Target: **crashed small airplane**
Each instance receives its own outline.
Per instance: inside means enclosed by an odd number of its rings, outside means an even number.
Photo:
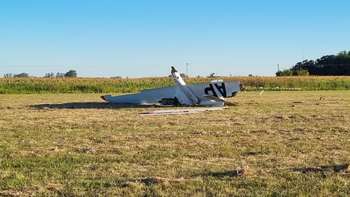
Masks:
[[[226,100],[223,98],[234,97],[241,89],[239,81],[232,81],[224,82],[221,80],[213,80],[209,83],[189,84],[187,85],[182,78],[177,70],[173,67],[171,67],[171,73],[175,82],[175,86],[160,88],[146,90],[142,90],[140,93],[117,96],[106,95],[100,97],[104,100],[111,103],[120,103],[143,104],[150,104],[159,103],[165,106],[212,106],[221,107],[225,105],[232,105],[234,104]]]

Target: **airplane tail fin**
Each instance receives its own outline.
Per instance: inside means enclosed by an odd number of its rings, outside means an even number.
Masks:
[[[176,69],[172,66],[171,69],[171,73],[175,82],[176,93],[175,96],[181,104],[189,105],[193,106],[198,104],[199,103],[199,99],[197,97],[192,91],[186,84],[184,80],[183,80],[181,76]]]
[[[171,73],[174,77],[176,74],[175,73],[179,72],[172,66],[171,69]]]

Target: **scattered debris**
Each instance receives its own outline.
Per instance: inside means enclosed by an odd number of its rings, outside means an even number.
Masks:
[[[261,90],[270,91],[299,91],[302,89],[300,88],[278,88],[280,87],[272,88],[265,88],[261,87],[259,88],[245,88],[244,91],[263,91]]]
[[[319,101],[324,100],[325,100],[324,97],[320,97],[319,100]],[[317,102],[316,105],[320,105],[320,102]]]
[[[317,140],[321,140],[322,141],[324,139],[319,136],[316,137]]]
[[[197,113],[201,111],[207,111],[218,110],[222,110],[226,108],[220,107],[213,107],[211,108],[197,108],[187,109],[169,110],[162,110],[152,111],[141,113],[139,114],[142,115],[167,115],[182,114]]]
[[[304,103],[304,101],[294,101],[293,103],[297,104],[298,103]]]

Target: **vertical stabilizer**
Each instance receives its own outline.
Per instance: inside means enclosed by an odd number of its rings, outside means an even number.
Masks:
[[[176,95],[175,95],[181,104],[192,105],[190,106],[196,105],[199,103],[199,99],[197,97],[186,84],[176,69],[172,66],[171,69],[171,73],[175,82],[176,91]]]

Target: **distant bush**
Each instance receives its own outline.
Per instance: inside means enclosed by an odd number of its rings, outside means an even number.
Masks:
[[[287,69],[285,70],[276,72],[276,76],[293,76],[293,71],[289,69]]]
[[[297,70],[285,69],[286,70],[276,72],[276,76],[309,76],[309,74],[308,70],[304,69]]]
[[[309,76],[309,74],[308,70],[304,69],[300,69],[300,70],[293,71],[293,75],[298,76]]]

